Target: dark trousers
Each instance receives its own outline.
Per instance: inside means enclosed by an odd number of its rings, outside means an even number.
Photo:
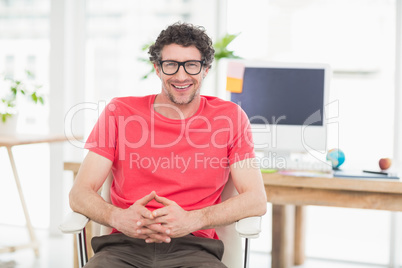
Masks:
[[[121,234],[112,234],[99,237],[94,237],[91,242],[95,253],[85,267],[88,268],[118,268],[122,267],[153,268],[159,267],[166,268],[193,268],[197,267],[214,268],[223,268],[227,267],[220,261],[223,255],[224,247],[222,241],[213,239],[196,237],[192,235],[188,235],[180,238],[173,238],[170,243],[153,243],[147,244],[144,240],[132,238]]]

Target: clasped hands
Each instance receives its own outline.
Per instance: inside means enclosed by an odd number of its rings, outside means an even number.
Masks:
[[[197,213],[192,211],[186,211],[175,202],[166,198],[158,196],[154,191],[138,200],[131,206],[127,209],[120,211],[116,218],[115,228],[128,236],[136,238],[144,239],[146,243],[169,243],[171,238],[184,236],[196,230],[197,216],[196,218]],[[152,200],[162,204],[164,206],[151,212],[145,206]]]

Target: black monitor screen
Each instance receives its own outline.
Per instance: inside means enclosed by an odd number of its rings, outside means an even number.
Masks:
[[[252,124],[264,124],[303,125],[310,116],[319,111],[321,120],[307,124],[323,126],[324,89],[325,69],[312,69],[296,68],[246,67],[243,80],[243,88],[241,93],[231,93],[231,100],[241,106],[249,117]]]

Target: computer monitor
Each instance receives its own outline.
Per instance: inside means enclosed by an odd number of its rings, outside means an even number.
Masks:
[[[311,153],[318,152],[322,155],[326,153],[327,130],[325,112],[325,107],[328,102],[328,94],[330,75],[330,66],[323,64],[281,63],[257,61],[239,61],[245,66],[241,93],[231,93],[231,100],[242,107],[250,119],[255,147],[255,151],[274,152],[285,154],[309,152]]]

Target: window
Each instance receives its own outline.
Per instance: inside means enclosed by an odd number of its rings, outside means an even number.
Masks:
[[[42,94],[48,95],[48,89],[49,35],[49,23],[50,1],[46,0],[2,0],[0,4],[0,79],[2,83],[4,78],[23,79],[27,82],[42,86]],[[33,224],[38,227],[47,227],[49,220],[49,176],[45,171],[49,169],[48,165],[49,161],[48,144],[14,148],[17,167]],[[7,162],[6,150],[0,148],[0,157],[5,160],[0,172],[3,179],[0,189],[0,203],[5,204],[15,204],[15,206],[2,206],[1,214],[8,216],[2,218],[0,224],[24,224],[24,220],[10,165]],[[17,132],[34,134],[43,133],[48,130],[48,102],[45,102],[45,106],[37,106],[23,100],[19,105]],[[32,77],[27,76],[26,69],[33,73]],[[7,89],[0,87],[0,95]],[[24,163],[23,169],[18,163]],[[37,155],[38,150],[43,155]],[[36,189],[30,192],[29,189]],[[35,210],[38,207],[42,209]]]

